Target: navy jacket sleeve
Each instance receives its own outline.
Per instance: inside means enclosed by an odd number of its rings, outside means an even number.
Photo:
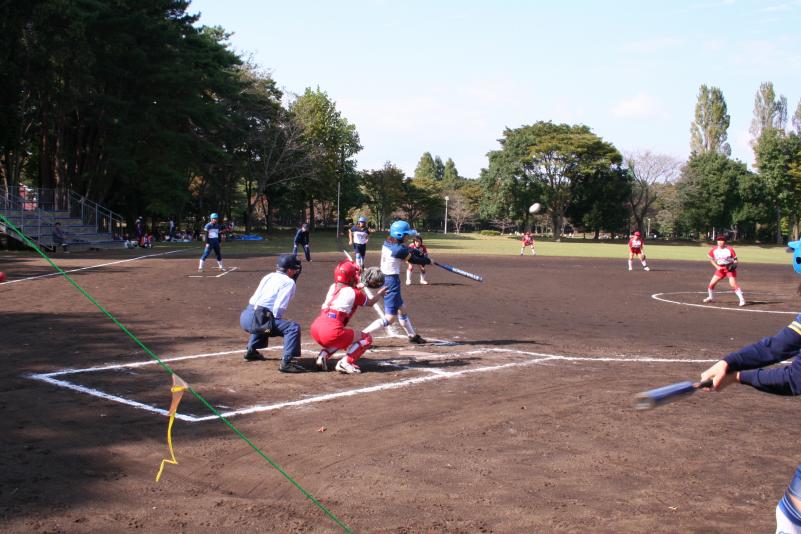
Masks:
[[[761,368],[797,356],[801,347],[801,315],[788,326],[784,328],[774,336],[765,338],[758,342],[738,350],[725,357],[731,371],[740,371],[740,382],[765,392],[782,395],[801,395],[801,361],[798,357],[788,366],[783,366],[767,369]]]

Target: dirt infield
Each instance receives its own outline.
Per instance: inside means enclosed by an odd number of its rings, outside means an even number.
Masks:
[[[800,308],[791,267],[744,265],[737,271],[750,306],[737,310],[735,295],[724,293],[713,307],[699,307],[711,270],[700,263],[654,263],[652,272],[626,271],[626,261],[553,258],[440,256],[436,259],[485,276],[481,285],[432,266],[429,286],[410,286],[403,290],[413,323],[424,337],[450,342],[418,346],[382,336],[363,361],[364,374],[310,373],[289,376],[277,372],[277,350],[266,351],[268,362],[243,362],[246,335],[238,328],[238,314],[264,274],[271,269],[274,257],[228,257],[226,263],[239,269],[221,277],[194,278],[195,251],[161,255],[170,249],[153,249],[152,257],[129,261],[137,252],[74,254],[57,260],[65,270],[109,264],[73,272],[73,278],[163,359],[178,358],[169,364],[271,458],[355,532],[678,532],[772,531],[776,504],[800,460],[795,439],[780,422],[796,419],[798,402],[738,386],[716,395],[704,393],[650,412],[632,411],[632,396],[639,391],[698,376],[711,360],[787,325]],[[109,532],[136,529],[151,532],[339,532],[339,527],[236,435],[193,398],[185,398],[172,434],[179,465],[168,466],[160,483],[153,479],[166,450],[166,417],[151,410],[166,410],[170,399],[168,375],[155,365],[135,365],[149,358],[63,278],[45,276],[53,270],[39,258],[8,255],[0,259],[10,283],[0,284],[2,342],[0,405],[2,420],[0,528],[8,532]],[[316,314],[339,256],[319,255],[305,267],[288,315],[304,327],[303,363],[311,368],[316,350],[306,332]],[[357,329],[375,318],[373,310],[363,308],[352,321]],[[60,383],[31,379],[37,373]]]

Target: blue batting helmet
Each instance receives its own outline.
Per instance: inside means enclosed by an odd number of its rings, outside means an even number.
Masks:
[[[362,222],[365,223],[367,222],[367,218],[363,216],[360,216],[357,221],[357,222],[362,223]]]
[[[213,213],[210,215],[210,219],[219,219],[219,215],[217,213]]]
[[[801,274],[801,241],[792,241],[788,243],[788,252],[793,252],[793,267],[795,272]]]
[[[417,232],[410,227],[409,223],[405,221],[400,220],[394,222],[390,227],[389,231],[389,235],[394,238],[398,240],[403,240],[406,235],[417,235]]]

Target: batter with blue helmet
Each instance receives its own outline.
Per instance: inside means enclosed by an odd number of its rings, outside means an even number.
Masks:
[[[221,235],[225,230],[219,223],[219,215],[213,212],[210,216],[210,222],[205,225],[203,231],[205,235],[205,243],[204,251],[199,261],[198,272],[203,272],[204,268],[204,263],[212,250],[215,252],[219,270],[224,271],[225,269],[221,253],[220,240]]]
[[[401,294],[401,282],[400,275],[406,268],[406,262],[415,265],[427,265],[431,263],[430,259],[419,251],[406,245],[404,241],[408,235],[413,237],[418,233],[405,221],[399,220],[392,223],[389,230],[389,234],[382,247],[380,267],[384,277],[384,308],[385,318],[376,320],[362,331],[366,334],[387,326],[397,321],[404,329],[411,343],[425,343],[424,339],[416,333],[406,310]]]
[[[742,348],[726,356],[701,374],[701,380],[712,379],[712,390],[721,390],[734,383],[746,384],[766,393],[789,396],[801,395],[801,325],[801,314],[793,321],[773,336]],[[799,466],[776,508],[776,533],[801,534],[801,466]],[[801,274],[801,240],[788,243],[789,248],[793,253],[793,267],[796,273]],[[791,358],[795,359],[788,365],[765,368],[771,365]]]
[[[366,254],[366,248],[370,232],[367,226],[367,218],[363,216],[359,216],[356,224],[349,229],[349,244],[353,246],[355,261],[358,266],[362,269],[364,268],[364,262]]]

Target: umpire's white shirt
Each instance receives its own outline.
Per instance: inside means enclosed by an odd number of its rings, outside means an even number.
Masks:
[[[284,273],[274,272],[263,277],[257,289],[249,301],[252,306],[268,308],[276,319],[281,319],[295,293],[296,286],[295,281]]]

